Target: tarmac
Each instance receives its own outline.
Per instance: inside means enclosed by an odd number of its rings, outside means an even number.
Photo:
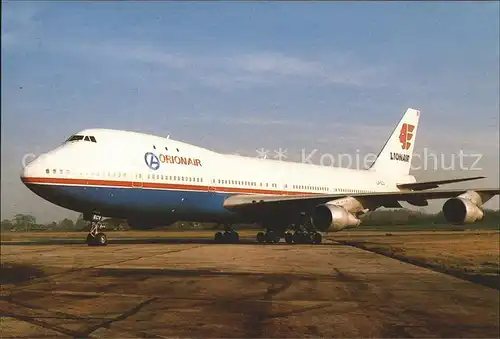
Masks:
[[[353,247],[331,241],[321,245],[261,245],[250,243],[235,245],[222,245],[190,240],[186,243],[143,244],[129,239],[128,243],[112,243],[104,247],[89,247],[84,244],[2,245],[2,289],[0,302],[2,338],[84,337],[103,338],[225,337],[229,338],[310,337],[455,337],[499,337],[499,291]]]

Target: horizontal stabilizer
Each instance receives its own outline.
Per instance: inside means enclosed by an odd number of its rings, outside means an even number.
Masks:
[[[486,178],[484,176],[481,176],[477,177],[462,178],[443,180],[423,182],[422,182],[399,184],[396,186],[400,189],[405,189],[418,191],[423,190],[435,188],[439,187],[439,185],[446,184],[461,182],[474,180]]]

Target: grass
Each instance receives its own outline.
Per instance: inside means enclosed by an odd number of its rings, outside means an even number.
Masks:
[[[403,261],[425,267],[494,288],[500,289],[499,239],[500,233],[494,231],[490,232],[463,232],[431,234],[396,234],[388,233],[384,236],[374,235],[361,237],[352,233],[348,236],[342,237],[335,237],[339,242],[385,255]]]
[[[412,231],[452,231],[475,230],[496,230],[498,231],[500,227],[498,222],[494,222],[488,223],[479,223],[464,225],[440,224],[421,224],[399,225],[388,225],[372,226],[362,225],[358,227],[352,229],[352,231],[374,231],[389,232]]]

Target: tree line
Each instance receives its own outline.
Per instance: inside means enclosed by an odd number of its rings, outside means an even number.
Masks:
[[[429,225],[447,224],[442,212],[433,214],[420,211],[415,211],[407,209],[381,209],[369,213],[361,217],[362,221],[362,226],[384,226],[407,225],[420,225],[424,226]],[[87,232],[89,229],[89,223],[83,220],[83,216],[81,213],[76,220],[65,218],[59,221],[53,221],[49,223],[38,223],[35,217],[29,214],[17,214],[11,219],[4,219],[1,223],[1,232],[41,232],[45,231],[54,232],[71,232],[76,231]],[[213,223],[202,223],[179,221],[169,226],[169,228],[182,229],[213,229],[217,228],[217,224]],[[126,231],[131,229],[126,220],[113,218],[109,218],[103,221],[107,231]],[[485,210],[485,217],[480,221],[476,222],[477,225],[486,224],[499,226],[500,220],[500,210]],[[239,228],[258,228],[254,223],[250,225],[234,225]]]

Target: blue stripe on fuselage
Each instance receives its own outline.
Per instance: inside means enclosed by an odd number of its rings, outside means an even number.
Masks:
[[[230,218],[235,216],[234,212],[231,212],[223,207],[223,201],[232,193],[221,193],[202,191],[170,190],[158,189],[130,188],[84,186],[27,184],[27,186],[36,194],[53,203],[69,209],[81,212],[98,211],[104,215],[110,215],[118,217],[141,216],[139,215],[149,216],[153,215],[169,217],[174,216],[199,215],[198,217]]]

